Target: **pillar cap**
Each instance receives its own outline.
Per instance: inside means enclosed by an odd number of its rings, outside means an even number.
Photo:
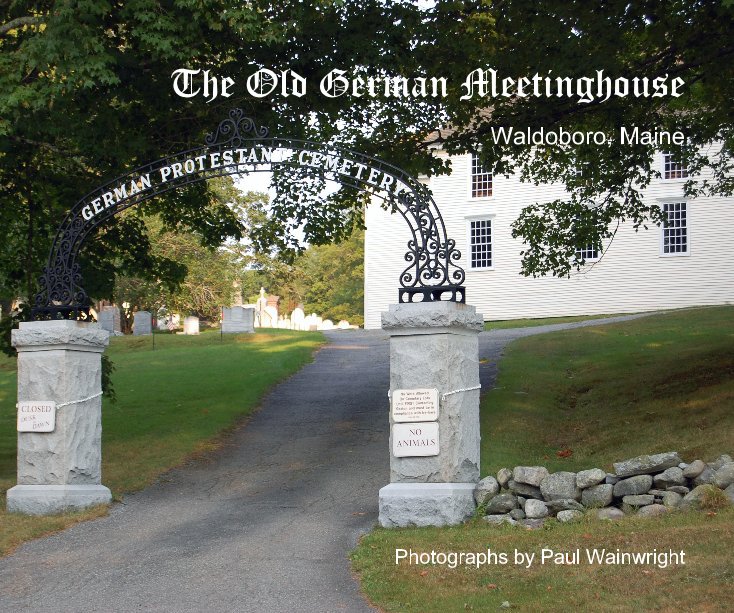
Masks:
[[[48,321],[20,322],[20,328],[12,331],[12,345],[20,351],[35,351],[60,349],[79,350],[102,352],[109,342],[109,333],[101,328],[97,324],[81,322],[70,320],[54,320]]]
[[[442,302],[405,303],[390,305],[388,311],[382,313],[382,328],[392,334],[405,334],[446,332],[481,332],[484,328],[483,315],[476,313],[476,307],[470,305],[446,301]]]

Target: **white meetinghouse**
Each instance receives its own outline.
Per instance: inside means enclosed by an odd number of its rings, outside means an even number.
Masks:
[[[658,151],[655,161],[662,175],[645,190],[642,198],[660,205],[670,221],[665,228],[652,224],[636,232],[630,223],[622,223],[602,254],[590,249],[583,254],[586,264],[568,278],[548,277],[527,277],[520,275],[522,242],[511,237],[511,225],[526,205],[563,198],[566,192],[562,184],[542,185],[521,182],[517,176],[493,176],[483,170],[476,155],[452,156],[452,173],[426,179],[446,225],[448,236],[456,241],[465,275],[466,300],[489,320],[635,312],[734,302],[734,269],[729,251],[734,224],[734,197],[685,198],[683,188],[689,173],[668,154]],[[410,234],[400,214],[390,214],[375,203],[366,210],[365,265],[365,328],[380,328],[380,313],[398,301],[399,276],[406,265],[404,258]],[[434,154],[444,158],[448,155],[438,147]]]

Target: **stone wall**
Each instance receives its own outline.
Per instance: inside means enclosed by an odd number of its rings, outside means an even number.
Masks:
[[[659,515],[678,509],[699,508],[708,498],[717,497],[724,504],[734,504],[734,461],[730,455],[721,455],[709,464],[699,459],[685,463],[676,451],[640,456],[614,464],[614,474],[595,468],[574,472],[562,471],[551,473],[543,466],[518,466],[513,469],[501,468],[495,476],[487,476],[479,482],[475,490],[475,502],[484,509],[485,521],[495,524],[520,524],[530,528],[540,527],[549,518],[554,516],[561,522],[571,521],[580,517],[590,509],[601,519],[618,519],[631,514],[650,517]]]

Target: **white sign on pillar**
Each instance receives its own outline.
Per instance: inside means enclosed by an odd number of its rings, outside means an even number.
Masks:
[[[435,456],[439,454],[439,428],[437,422],[415,422],[417,423],[394,424],[392,428],[393,455],[396,457],[406,457]]]
[[[391,408],[393,421],[397,423],[410,422],[433,421],[437,420],[439,416],[439,401],[437,389],[397,389],[392,392],[391,397]]]
[[[17,432],[31,432],[46,433],[53,432],[55,428],[56,403],[52,401],[23,401],[18,403],[17,418]]]

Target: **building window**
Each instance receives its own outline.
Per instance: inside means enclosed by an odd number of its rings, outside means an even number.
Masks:
[[[492,174],[483,167],[477,154],[472,154],[471,163],[471,198],[484,198],[492,196],[493,179]]]
[[[580,179],[584,179],[584,180],[589,178],[591,174],[591,166],[590,162],[583,161],[577,164],[574,170],[576,176]]]
[[[663,203],[663,210],[666,222],[662,230],[663,234],[663,242],[662,249],[664,254],[689,254],[688,236],[687,203],[683,202],[675,203]]]
[[[582,248],[576,250],[576,259],[579,261],[594,261],[599,259],[599,251],[594,245],[590,244]]]
[[[688,177],[688,172],[683,163],[676,161],[672,153],[663,153],[663,166],[664,174],[663,172],[664,179],[680,179]]]
[[[492,229],[491,218],[469,220],[470,269],[490,268],[492,265]]]

